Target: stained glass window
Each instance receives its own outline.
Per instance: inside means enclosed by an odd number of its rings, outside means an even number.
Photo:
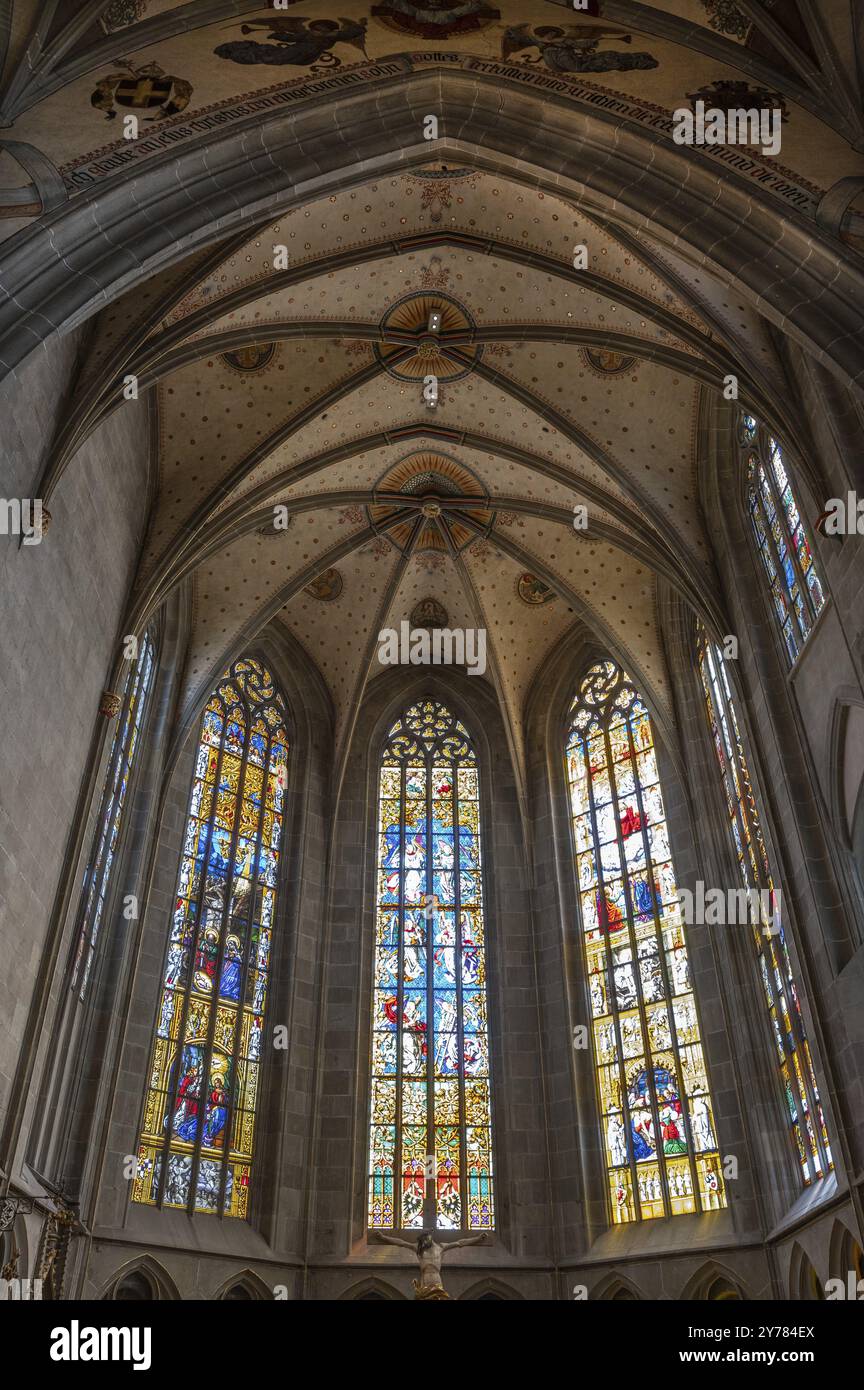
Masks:
[[[143,717],[151,684],[154,666],[154,647],[149,635],[145,635],[140,644],[137,658],[129,668],[111,748],[93,844],[84,877],[76,949],[70,986],[84,999],[95,955],[112,867],[116,852],[129,783],[140,738]]]
[[[441,704],[428,698],[409,708],[391,729],[382,758],[379,785],[377,909],[373,1001],[368,1221],[373,1229],[485,1230],[494,1225],[489,1054],[486,998],[485,935],[481,873],[478,770],[471,740],[463,725]]]
[[[725,1207],[724,1182],[669,840],[650,717],[642,699],[624,671],[610,660],[590,668],[571,707],[566,754],[586,965],[593,1026],[594,1055],[611,1212],[616,1224]]]
[[[805,1185],[832,1167],[831,1152],[796,985],[782,924],[756,920],[752,927],[762,989],[770,1019],[789,1124]],[[712,737],[721,772],[729,825],[744,887],[773,895],[775,884],[770,867],[741,738],[733,697],[722,655],[701,630],[699,637],[699,661]]]
[[[780,445],[754,418],[743,415],[740,426],[740,438],[746,451],[748,482],[748,505],[758,547],[768,577],[775,614],[781,630],[790,664],[796,660],[824,603],[824,591],[798,505],[789,480]]]
[[[256,659],[237,660],[216,687],[203,716],[166,958],[156,1034],[152,1052],[133,1201],[244,1218],[247,1214],[262,1033],[276,901],[287,765],[286,708],[269,672]]]

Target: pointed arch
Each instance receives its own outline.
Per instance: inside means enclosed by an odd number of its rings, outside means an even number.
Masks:
[[[626,672],[612,660],[595,661],[580,684],[571,707],[565,752],[586,972],[589,984],[596,1081],[606,1158],[608,1200],[614,1224],[717,1209],[727,1204],[687,949],[649,711]]]
[[[248,1212],[261,1043],[281,853],[288,750],[286,705],[268,670],[254,657],[235,660],[214,690],[203,713],[165,962],[158,1018],[153,1044],[132,1201],[244,1218]]]
[[[136,655],[127,672],[104,779],[95,832],[86,867],[76,929],[76,942],[71,968],[71,988],[84,1000],[94,960],[130,784],[144,729],[144,723],[156,666],[155,644],[149,632],[144,633]]]
[[[221,1284],[213,1294],[213,1300],[224,1301],[244,1300],[251,1301],[272,1301],[274,1297],[273,1289],[253,1270],[247,1268],[237,1273],[233,1274]]]
[[[104,1301],[124,1300],[122,1293],[124,1285],[130,1296],[130,1301],[180,1301],[181,1295],[173,1279],[164,1266],[149,1253],[131,1259],[114,1272],[98,1297]]]
[[[681,1301],[734,1301],[743,1300],[747,1297],[737,1275],[716,1260],[711,1259],[705,1262],[686,1283],[679,1297]]]
[[[687,228],[687,246],[712,259],[773,322],[779,323],[860,393],[862,350],[855,311],[862,275],[850,257],[836,267],[836,242],[754,183],[727,170],[723,208],[715,207],[717,165],[706,153],[674,147],[663,134],[638,127],[620,118],[586,105],[572,121],[570,101],[545,91],[541,95],[504,76],[486,82],[470,71],[411,71],[372,79],[334,105],[332,122],[322,131],[317,100],[262,115],[255,125],[255,148],[269,157],[250,162],[249,132],[243,123],[179,143],[169,165],[158,157],[136,164],[84,191],[16,238],[0,258],[9,307],[0,317],[0,370],[11,370],[52,331],[80,322],[131,284],[244,224],[257,223],[269,209],[279,213],[299,197],[296,190],[313,185],[322,193],[425,161],[429,153],[404,121],[395,141],[393,111],[408,99],[418,108],[430,98],[442,112],[438,157],[455,164],[469,160],[490,171],[511,170],[516,181],[565,192],[591,205],[602,199],[632,224],[642,218],[675,236]],[[735,220],[747,221],[753,253],[743,261],[728,227]],[[33,265],[43,267],[41,297],[33,296]],[[159,200],[162,213],[157,229],[147,214],[147,207]],[[549,132],[555,126],[555,156],[550,169]],[[223,170],[219,187],[213,187],[213,161]],[[103,236],[92,234],[96,202]],[[120,250],[106,260],[105,240]],[[769,260],[775,273],[769,282],[764,271]]]
[[[812,1262],[800,1244],[796,1241],[792,1250],[789,1269],[789,1298],[798,1301],[824,1301],[825,1291]]]
[[[750,415],[741,414],[738,424],[738,438],[745,460],[748,510],[757,548],[767,577],[775,620],[782,636],[787,659],[790,666],[796,662],[825,603],[825,588],[780,444],[763,425]]]
[[[864,1252],[861,1245],[844,1221],[838,1218],[833,1225],[829,1248],[829,1276],[841,1280],[845,1287],[848,1283],[850,1272],[854,1277],[856,1284],[864,1280]]]
[[[644,1296],[633,1281],[623,1274],[613,1271],[605,1275],[594,1288],[590,1295],[590,1301],[641,1301]]]
[[[340,1296],[340,1301],[405,1301],[405,1296],[397,1289],[379,1277],[371,1276],[353,1285]]]
[[[425,697],[406,708],[390,729],[379,765],[377,912],[374,968],[367,1218],[370,1229],[420,1231],[424,1228],[482,1231],[494,1228],[491,1096],[486,991],[486,952],[477,758],[468,730],[440,700]]]
[[[523,1297],[511,1287],[499,1279],[492,1277],[486,1277],[471,1286],[459,1295],[459,1301],[520,1301]]]
[[[802,1015],[800,984],[796,981],[782,923],[781,900],[761,828],[761,821],[742,741],[732,686],[721,650],[700,627],[697,640],[697,658],[704,694],[707,719],[720,771],[730,832],[747,901],[761,983],[776,1047],[789,1130],[793,1140],[804,1186],[833,1169],[832,1153],[809,1042]]]

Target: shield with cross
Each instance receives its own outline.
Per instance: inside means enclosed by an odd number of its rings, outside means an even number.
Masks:
[[[156,120],[179,113],[188,106],[193,90],[192,84],[167,72],[155,62],[136,69],[130,62],[126,64],[128,71],[110,73],[100,80],[91,98],[94,108],[105,111],[107,120],[116,118],[117,107],[153,112],[146,119]]]

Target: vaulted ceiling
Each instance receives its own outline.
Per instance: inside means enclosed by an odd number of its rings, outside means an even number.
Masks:
[[[488,679],[496,686],[521,761],[525,701],[533,680],[578,619],[620,654],[662,709],[670,697],[655,596],[661,580],[721,620],[709,531],[699,503],[699,398],[735,373],[748,406],[794,431],[794,406],[772,332],[751,296],[649,224],[635,230],[613,201],[594,192],[562,197],[479,167],[430,156],[407,173],[370,177],[334,193],[300,200],[154,275],[103,309],[41,485],[48,499],[88,434],[123,403],[123,382],[133,375],[155,404],[155,498],[134,598],[134,621],[142,624],[181,580],[191,583],[195,604],[183,699],[190,710],[228,660],[270,620],[284,625],[315,661],[334,701],[337,747],[344,753],[363,689],[379,670],[376,634],[405,620],[488,630]],[[406,52],[432,64],[458,54],[587,81],[668,114],[710,83],[742,81],[783,101],[787,112],[780,173],[817,200],[825,167],[837,178],[862,174],[861,102],[842,5],[784,2],[694,0],[641,4],[609,0],[586,16],[546,0],[509,4],[345,0],[337,13],[315,0],[297,17],[233,0],[98,0],[76,6],[15,0],[0,110],[0,229],[18,238],[50,205],[140,151],[117,130],[125,114],[138,113],[143,131],[187,131],[184,123],[278,84],[349,72]]]

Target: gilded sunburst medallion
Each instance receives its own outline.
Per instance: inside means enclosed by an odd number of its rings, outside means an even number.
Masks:
[[[376,355],[389,374],[398,380],[422,383],[427,376],[434,376],[439,383],[453,382],[468,375],[482,355],[482,346],[473,342],[476,326],[464,304],[440,291],[410,293],[391,306],[380,321],[383,342],[375,345]]]

